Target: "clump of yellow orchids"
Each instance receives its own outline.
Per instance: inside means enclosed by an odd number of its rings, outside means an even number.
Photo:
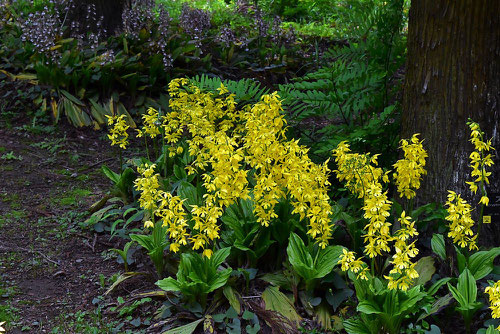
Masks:
[[[145,227],[152,227],[158,222],[167,228],[171,251],[176,252],[183,246],[189,245],[195,250],[202,249],[205,256],[210,257],[213,253],[211,246],[220,236],[219,220],[226,208],[240,199],[253,198],[255,215],[262,226],[267,227],[277,216],[274,209],[280,199],[289,196],[294,212],[308,223],[308,233],[323,248],[327,246],[332,233],[331,216],[332,210],[328,193],[329,163],[315,164],[309,159],[307,148],[286,137],[286,121],[281,113],[281,101],[276,93],[264,95],[258,103],[238,109],[234,97],[222,83],[215,93],[202,91],[185,78],[171,80],[169,85],[170,111],[163,116],[151,107],[143,117],[143,128],[137,130],[137,136],[154,138],[161,135],[171,158],[184,152],[180,142],[185,139],[189,153],[195,160],[186,167],[187,174],[200,174],[206,192],[202,205],[185,206],[183,199],[161,189],[156,164],[146,164],[138,168],[139,175],[134,184],[140,195],[139,202],[141,207],[151,212],[151,219],[145,222]],[[363,217],[368,221],[364,229],[365,254],[370,258],[394,252],[391,259],[392,268],[386,278],[390,289],[407,290],[418,275],[413,260],[417,255],[415,222],[403,211],[398,219],[400,228],[391,235],[390,209],[392,204],[383,185],[389,182],[390,172],[377,167],[377,155],[352,153],[348,142],[343,141],[332,152],[337,164],[336,175],[354,195],[363,200]],[[401,140],[399,144],[405,156],[395,163],[392,175],[401,198],[413,199],[424,175],[427,154],[417,133],[408,140]],[[451,191],[447,201],[450,232],[448,236],[461,247],[477,248],[472,230],[474,223],[470,217],[471,207],[457,194]],[[492,165],[491,155],[486,153],[492,149],[490,141],[483,142],[483,134],[476,123],[470,122],[471,140],[476,148],[471,157],[474,181],[468,183],[472,191],[484,191],[480,203],[487,205],[488,201],[484,186],[490,174],[484,168]],[[353,252],[345,250],[339,262],[343,271],[352,270],[360,279],[367,279],[368,265]],[[113,144],[125,149],[128,143],[127,126],[123,115],[108,118],[111,128],[109,137]],[[253,187],[249,183],[249,171],[255,181]],[[194,224],[188,224],[188,215]]]

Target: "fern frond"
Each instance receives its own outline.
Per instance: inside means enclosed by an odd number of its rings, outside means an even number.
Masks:
[[[260,100],[262,96],[269,93],[269,89],[261,86],[259,82],[249,79],[243,79],[238,81],[228,80],[222,80],[218,77],[212,77],[205,74],[191,78],[191,82],[203,91],[210,91],[215,92],[220,86],[222,82],[229,91],[235,95],[235,100],[242,104],[254,103]]]

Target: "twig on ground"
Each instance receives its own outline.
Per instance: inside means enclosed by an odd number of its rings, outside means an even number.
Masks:
[[[53,260],[48,257],[43,253],[41,251],[28,249],[26,248],[18,247],[12,248],[8,248],[0,246],[0,250],[7,251],[22,251],[30,253],[35,253],[39,255],[45,259],[47,261],[56,265],[56,266],[60,266],[61,265],[57,262]]]

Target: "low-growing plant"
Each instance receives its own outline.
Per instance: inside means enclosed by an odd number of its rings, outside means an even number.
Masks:
[[[253,102],[259,91],[245,101],[237,100],[222,82],[214,89],[215,83],[205,78],[192,84],[188,79],[175,79],[169,84],[169,109],[150,109],[143,119],[143,126],[138,131],[148,145],[148,157],[130,160],[137,168],[138,176],[134,182],[135,199],[144,213],[145,234],[136,234],[130,237],[147,249],[161,278],[167,247],[170,254],[181,252],[177,279],[169,277],[156,282],[163,290],[178,292],[191,303],[199,302],[205,310],[209,293],[226,285],[233,269],[226,267],[220,271],[221,263],[237,259],[240,274],[253,267],[263,270],[262,261],[268,262],[270,251],[279,259],[281,255],[288,255],[288,271],[262,275],[261,279],[277,286],[267,288],[263,298],[271,308],[293,322],[297,320],[295,305],[278,287],[292,292],[294,302],[302,304],[306,312],[317,315],[320,322],[327,327],[331,326],[330,306],[339,307],[351,294],[346,286],[327,292],[324,298],[314,296],[315,288],[322,288],[334,281],[332,269],[337,263],[355,286],[359,315],[344,321],[344,326],[349,333],[399,332],[410,327],[433,328],[425,319],[449,304],[453,296],[436,294],[444,284],[454,280],[450,277],[434,278],[429,289],[424,288],[436,270],[431,257],[423,257],[417,261],[419,228],[429,221],[440,219],[448,222],[448,236],[457,246],[459,274],[467,270],[477,280],[483,278],[493,270],[493,261],[499,250],[481,251],[465,256],[460,248],[476,249],[468,210],[455,214],[459,205],[465,206],[460,197],[453,193],[448,200],[446,214],[437,210],[434,204],[413,208],[413,199],[424,175],[427,154],[418,135],[400,142],[404,156],[393,165],[393,172],[376,166],[378,155],[352,153],[349,143],[342,141],[333,152],[337,168],[334,172],[348,191],[352,192],[356,205],[349,209],[349,198],[332,206],[327,187],[330,183],[328,164],[317,165],[309,159],[307,149],[287,139],[285,122],[277,94],[263,95],[260,101]],[[344,223],[356,246],[370,259],[366,262],[344,246],[329,246],[329,240],[338,237],[336,221]],[[234,292],[235,283],[232,279],[222,292],[233,307],[241,307],[242,296]],[[435,233],[430,246],[442,260],[447,258],[443,237]],[[397,193],[409,200],[401,205],[389,198],[388,185],[392,175]],[[122,127],[121,132],[111,133],[117,144],[129,129]],[[253,283],[248,275],[244,290],[249,292]],[[304,280],[306,291],[298,291],[300,278]],[[276,304],[276,299],[288,301],[285,306]],[[356,207],[362,211],[361,217],[356,219]],[[304,242],[304,236],[310,236],[308,246]],[[457,230],[454,226],[463,226],[465,230]],[[443,232],[444,222],[437,231]],[[235,253],[230,257],[230,247]]]
[[[460,312],[464,320],[466,330],[469,334],[472,318],[477,310],[482,307],[483,304],[477,300],[477,289],[476,280],[469,270],[465,269],[458,278],[458,283],[456,287],[448,283],[448,287],[453,297],[459,304],[455,309]]]
[[[197,253],[182,253],[177,274],[177,280],[170,277],[161,280],[156,283],[161,289],[168,291],[178,291],[182,293],[182,296],[191,302],[199,302],[204,309],[206,307],[207,295],[211,292],[225,285],[232,271],[231,267],[221,270],[217,270],[229,255],[231,248],[227,247],[214,252],[210,258],[204,257]]]
[[[302,239],[297,234],[292,233],[289,240],[289,244],[287,248],[287,252],[289,260],[295,272],[304,279],[306,286],[306,290],[311,290],[315,281],[316,280],[325,276],[331,272],[336,264],[336,260],[340,257],[344,248],[341,246],[328,246],[322,249],[313,244],[306,247]]]
[[[356,260],[355,253],[345,250],[339,261],[344,271],[349,271],[349,276],[355,285],[360,303],[357,310],[363,313],[360,318],[347,321],[348,332],[369,332],[374,328],[381,328],[392,333],[397,333],[405,317],[400,314],[387,313],[396,297],[394,293],[399,293],[417,302],[421,300],[430,301],[424,294],[412,295],[416,291],[421,291],[421,277],[425,272],[425,266],[411,260],[419,253],[415,242],[410,240],[418,235],[414,221],[402,211],[399,220],[400,226],[398,230],[394,229],[391,236],[391,204],[381,184],[389,181],[389,172],[376,167],[377,156],[362,155],[350,152],[348,144],[342,141],[334,151],[335,160],[338,164],[337,177],[346,182],[346,187],[364,201],[363,216],[368,221],[365,227],[365,253],[370,259],[370,267],[360,258]],[[460,305],[457,309],[462,313],[468,330],[473,314],[482,305],[476,301],[477,292],[476,279],[481,279],[493,270],[493,260],[498,254],[498,248],[487,251],[478,251],[466,257],[459,248],[468,248],[471,251],[478,248],[475,242],[477,237],[472,230],[474,222],[470,216],[470,205],[457,194],[451,191],[446,204],[448,216],[444,217],[449,223],[449,237],[460,247],[456,247],[459,273],[459,285],[455,287],[448,283],[451,293]],[[410,210],[415,191],[420,186],[420,179],[425,173],[425,159],[427,155],[416,135],[409,141],[401,140],[404,157],[395,164],[394,179],[401,197],[408,197]],[[431,247],[442,260],[447,259],[444,238],[436,233],[431,240]],[[385,275],[387,263],[376,259],[391,252],[390,242],[394,242],[395,253],[389,263],[395,267]],[[473,140],[482,148],[482,140],[474,131],[480,131],[476,123],[471,127]],[[483,173],[475,172],[479,182],[486,173],[483,166]],[[441,285],[448,282],[451,278],[443,278],[436,283]],[[363,302],[367,297],[376,299],[365,306]],[[438,302],[442,305],[449,302],[445,296]],[[391,297],[387,300],[374,298],[378,295]],[[408,305],[418,308],[422,307],[415,302]],[[381,280],[377,275],[383,275],[386,281]],[[398,310],[407,311],[401,304]],[[472,165],[474,170],[478,169],[479,164]],[[483,204],[488,200],[480,200]]]
[[[169,244],[168,240],[166,239],[167,229],[161,222],[156,222],[158,223],[153,223],[151,234],[130,234],[130,238],[135,241],[144,248],[145,248],[155,267],[159,278],[163,278],[165,267],[165,260],[164,251]]]

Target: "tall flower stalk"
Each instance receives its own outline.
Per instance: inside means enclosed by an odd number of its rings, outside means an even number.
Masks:
[[[383,191],[383,184],[388,182],[389,171],[385,172],[377,166],[377,154],[371,157],[367,154],[350,153],[349,143],[345,141],[340,143],[333,152],[337,166],[336,172],[338,180],[346,182],[346,187],[355,195],[363,200],[363,217],[368,220],[364,230],[365,253],[371,260],[372,275],[375,275],[375,257],[391,251],[391,246],[393,242],[394,252],[391,262],[393,268],[386,277],[389,289],[398,289],[406,291],[418,275],[412,260],[419,253],[414,241],[409,241],[418,235],[410,216],[403,211],[399,220],[401,228],[391,235],[392,224],[389,220],[392,201],[388,200],[387,191]],[[415,196],[415,189],[419,188],[422,175],[427,174],[424,168],[427,154],[416,134],[409,140],[401,140],[401,148],[404,152],[404,158],[393,164],[396,170],[393,174],[401,196],[411,199]],[[356,272],[352,267],[351,263],[356,264],[355,270],[361,270],[355,257],[352,252],[345,252],[339,261],[344,271],[349,270]]]
[[[126,115],[114,116],[107,116],[108,120],[108,126],[111,127],[108,137],[111,141],[111,146],[118,145],[120,148],[119,152],[120,166],[120,173],[122,173],[123,167],[123,159],[122,150],[126,150],[128,143],[128,138],[129,136],[127,132],[129,128],[125,119]]]
[[[471,131],[471,136],[470,141],[474,146],[475,150],[470,155],[470,166],[472,169],[471,175],[474,181],[466,182],[469,186],[471,191],[475,194],[479,188],[481,195],[479,203],[481,205],[478,228],[478,236],[482,228],[484,207],[489,205],[489,199],[487,194],[486,185],[490,183],[488,177],[492,174],[486,170],[486,167],[490,167],[494,164],[491,153],[488,152],[495,149],[491,145],[492,139],[484,141],[484,132],[481,131],[479,124],[469,120],[468,124]]]

